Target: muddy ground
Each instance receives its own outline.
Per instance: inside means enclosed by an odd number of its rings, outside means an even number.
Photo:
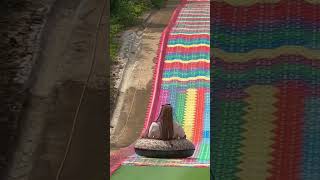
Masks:
[[[40,45],[41,32],[46,21],[46,17],[54,1],[55,0],[40,0],[36,1],[28,0],[2,0],[0,3],[0,34],[1,38],[0,45],[0,55],[1,59],[0,68],[0,133],[0,175],[4,173],[7,169],[11,153],[14,149],[19,134],[20,120],[20,115],[28,95],[28,89],[30,86],[30,79],[32,70],[35,65]]]
[[[140,34],[140,38],[139,45],[133,53],[129,51],[128,53],[130,57],[127,63],[119,89],[119,95],[116,103],[114,112],[112,115],[111,123],[112,127],[110,130],[111,134],[111,142],[110,146],[111,150],[116,150],[120,148],[125,147],[133,143],[139,136],[143,127],[151,92],[153,76],[156,61],[157,51],[159,46],[159,42],[162,32],[167,25],[174,9],[179,2],[175,0],[170,0],[166,3],[166,7],[156,11],[152,14],[143,30],[137,30],[137,34]]]
[[[105,0],[8,0],[1,2],[1,56],[2,60],[0,66],[1,77],[0,86],[1,115],[0,128],[2,145],[0,158],[1,172],[5,179],[42,180],[48,180],[55,179],[62,162],[74,120],[76,118],[76,124],[71,145],[60,178],[61,180],[105,179],[108,171],[106,169],[108,120],[107,103],[108,97],[106,48],[107,42],[107,12],[103,10]],[[98,22],[102,13],[102,24],[98,27]],[[74,117],[78,111],[78,118]]]

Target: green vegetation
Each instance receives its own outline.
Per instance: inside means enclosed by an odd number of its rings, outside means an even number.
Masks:
[[[151,9],[152,8],[160,8],[163,6],[164,0],[111,0],[110,4],[111,8],[111,13],[110,40],[110,55],[112,60],[114,60],[116,56],[120,46],[118,40],[117,40],[120,32],[124,31],[126,28],[131,27],[138,24],[139,22],[139,17],[145,12]]]
[[[125,179],[136,180],[151,180],[149,179],[156,180],[193,180],[197,179],[202,180],[206,180],[210,179],[210,169],[208,168],[203,168],[181,167],[168,167],[146,166],[122,166],[111,176],[111,180],[121,180]]]
[[[154,8],[158,8],[158,9],[162,7],[163,7],[164,3],[164,0],[151,0],[152,5]]]

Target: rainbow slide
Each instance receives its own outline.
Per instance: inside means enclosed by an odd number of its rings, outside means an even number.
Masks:
[[[211,151],[212,157],[211,170],[213,179],[224,180],[320,180],[320,46],[320,0],[223,0],[225,1],[216,0],[211,2],[211,38],[212,60],[214,64],[211,69],[212,77],[212,97],[214,101],[211,105],[212,120],[211,127]]]
[[[161,179],[209,179],[210,173],[209,169],[210,161],[210,2],[207,0],[198,0],[196,1],[182,1],[175,10],[167,26],[162,34],[158,51],[157,63],[154,75],[153,90],[145,121],[144,128],[147,128],[157,117],[159,113],[161,105],[169,103],[173,106],[175,119],[178,120],[185,131],[188,139],[194,143],[196,148],[194,155],[192,157],[184,159],[165,159],[147,158],[139,156],[134,153],[133,145],[118,151],[110,155],[110,163],[111,167],[110,172],[113,180],[122,179],[150,179],[150,175],[154,179],[160,178]]]

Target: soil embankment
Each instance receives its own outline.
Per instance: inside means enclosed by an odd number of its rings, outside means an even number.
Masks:
[[[77,121],[75,128],[71,145],[61,173],[60,180],[71,180],[104,179],[107,172],[105,168],[107,150],[106,145],[107,137],[107,89],[107,57],[106,53],[107,38],[106,7],[104,8],[105,0],[56,0],[51,8],[48,18],[36,16],[33,13],[29,15],[20,15],[29,5],[17,10],[15,17],[23,23],[31,17],[35,16],[35,22],[41,22],[47,19],[43,30],[41,41],[30,41],[35,46],[39,46],[38,56],[35,60],[35,64],[31,63],[25,64],[32,69],[31,77],[26,74],[20,74],[21,68],[17,74],[22,78],[32,78],[26,92],[28,97],[25,105],[15,123],[20,124],[20,129],[11,130],[13,134],[18,134],[18,141],[13,160],[9,167],[8,180],[54,180],[64,156],[74,119]],[[37,34],[41,31],[30,30],[27,26],[20,31],[14,33],[14,38],[8,36],[9,50],[19,61],[12,62],[20,65],[22,60],[29,62],[18,54],[28,52],[28,47],[24,48],[24,41],[20,44],[20,33],[27,37]],[[35,7],[35,2],[39,3],[39,12],[45,11],[40,7],[47,2],[46,0],[29,1],[31,9]],[[21,86],[11,86],[17,89],[16,94],[20,95]],[[100,27],[97,25],[103,13]],[[6,32],[12,32],[11,28]]]
[[[47,16],[55,0],[2,0],[0,3],[0,34],[1,38],[0,45],[0,55],[1,59],[0,68],[0,135],[0,176],[4,174],[8,167],[11,155],[14,150],[19,134],[19,128],[21,125],[21,114],[28,96],[31,82],[31,74],[37,65],[37,61],[41,44],[40,43],[44,27],[47,21]]]
[[[120,92],[116,103],[116,107],[113,114],[111,123],[112,127],[110,130],[111,134],[111,150],[116,150],[122,147],[126,147],[135,141],[139,136],[143,127],[148,104],[151,93],[153,73],[154,70],[159,42],[162,32],[167,25],[175,6],[180,2],[178,1],[167,1],[169,5],[153,13],[148,22],[146,27],[142,32],[139,50],[130,61],[125,69],[122,82],[119,90]]]

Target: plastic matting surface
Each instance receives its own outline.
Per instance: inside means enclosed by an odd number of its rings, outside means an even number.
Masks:
[[[213,73],[211,114],[212,118],[211,129],[211,156],[211,165],[212,173],[215,179],[235,180],[239,179],[252,180],[320,180],[320,41],[320,6],[319,1],[305,0],[275,0],[269,1],[255,0],[241,1],[231,0],[219,1],[211,1],[211,44],[213,65],[211,71]]]
[[[145,129],[157,118],[161,105],[169,103],[173,105],[175,118],[185,130],[188,139],[194,143],[196,148],[194,155],[192,157],[184,159],[164,159],[146,158],[138,156],[134,153],[133,146],[125,148],[111,155],[111,174],[122,164],[138,166],[179,166],[208,167],[210,159],[210,62],[210,10],[209,1],[182,1],[180,5],[176,8],[168,25],[162,34],[158,51],[158,60],[154,75],[153,90],[144,126]]]
[[[210,30],[210,10],[209,3],[200,3],[194,2],[182,4],[179,8],[175,20],[169,30],[167,42],[159,87],[158,99],[154,109],[155,115],[152,119],[156,119],[160,110],[161,105],[169,103],[173,106],[175,118],[185,131],[187,138],[195,144],[196,150],[192,157],[184,159],[163,159],[147,158],[136,155],[131,156],[123,163],[127,165],[170,166],[188,166],[209,167],[210,151],[210,68],[210,40],[209,36]]]

